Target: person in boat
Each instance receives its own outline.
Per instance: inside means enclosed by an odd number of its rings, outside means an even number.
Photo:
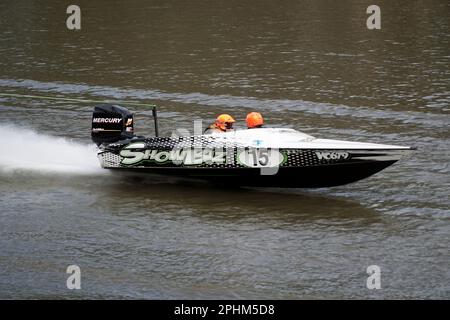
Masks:
[[[235,121],[233,117],[228,114],[222,114],[220,115],[219,115],[214,123],[207,127],[204,133],[206,134],[217,133],[221,133],[230,131],[234,130],[233,128],[233,124]]]
[[[256,112],[252,112],[248,114],[247,115],[246,120],[247,128],[249,129],[258,128],[262,128],[263,124],[264,126],[264,121],[262,116],[260,113]]]

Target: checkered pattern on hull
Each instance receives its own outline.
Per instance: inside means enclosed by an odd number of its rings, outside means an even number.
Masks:
[[[120,163],[122,158],[120,155],[110,152],[104,152],[106,153],[99,154],[99,157],[102,167],[112,167],[112,168],[121,166]]]

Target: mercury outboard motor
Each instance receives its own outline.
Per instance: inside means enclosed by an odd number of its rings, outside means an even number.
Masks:
[[[91,137],[93,142],[100,146],[103,143],[110,143],[122,140],[129,139],[134,137],[133,114],[124,107],[119,105],[104,104],[102,105],[95,106],[92,119]]]

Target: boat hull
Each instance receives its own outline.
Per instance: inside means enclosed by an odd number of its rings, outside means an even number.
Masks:
[[[323,165],[311,167],[295,167],[279,168],[277,174],[271,175],[261,175],[259,170],[248,168],[171,168],[110,168],[113,170],[121,170],[138,172],[144,174],[152,174],[170,176],[186,179],[197,179],[209,181],[214,184],[225,185],[263,187],[296,188],[317,188],[339,186],[358,181],[373,175],[378,172],[395,163],[397,161],[382,161],[380,162],[369,162],[351,163],[328,165]]]
[[[158,155],[163,151],[150,149],[137,151],[133,149],[132,156],[136,158],[136,154],[148,154],[148,159],[141,159],[138,163],[124,164],[124,160],[129,162],[136,159],[130,157],[129,153],[118,151],[114,152],[108,151],[99,153],[100,160],[104,168],[115,170],[135,171],[141,174],[155,174],[187,179],[205,180],[221,185],[296,188],[312,188],[329,187],[343,185],[364,179],[388,167],[410,152],[409,149],[364,150],[318,149],[256,149],[257,153],[265,150],[269,155],[269,165],[265,166],[247,163],[239,152],[244,152],[247,156],[252,148],[228,150],[227,163],[220,164],[200,162],[196,164],[186,162],[188,156],[184,156],[184,161],[174,162],[174,160],[158,162]],[[275,153],[281,155],[273,161]],[[204,154],[202,148],[200,154]],[[280,163],[277,159],[282,159]]]

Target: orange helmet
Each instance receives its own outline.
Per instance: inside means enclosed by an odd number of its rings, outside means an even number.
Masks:
[[[248,114],[246,118],[247,127],[250,128],[256,128],[261,126],[265,123],[261,114],[257,112],[252,112]]]
[[[215,122],[217,127],[224,131],[228,129],[232,129],[232,125],[235,121],[233,117],[228,114],[222,114],[217,117],[216,122]]]

